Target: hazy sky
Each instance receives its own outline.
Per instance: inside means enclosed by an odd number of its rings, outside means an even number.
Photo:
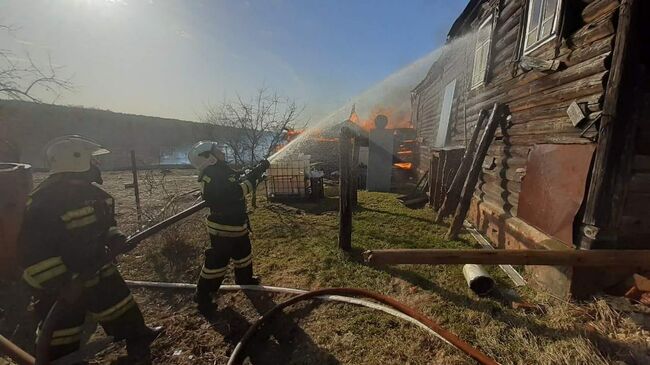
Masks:
[[[0,0],[0,23],[18,28],[9,34],[0,31],[0,48],[11,50],[18,61],[28,53],[38,63],[47,63],[48,55],[54,64],[65,67],[59,74],[71,76],[76,90],[62,94],[56,103],[78,105],[131,113],[195,120],[203,113],[206,104],[217,103],[238,93],[247,97],[263,84],[307,106],[305,116],[314,120],[347,102],[369,87],[441,45],[451,24],[466,4],[466,0],[365,1],[345,0],[189,1],[151,0]]]

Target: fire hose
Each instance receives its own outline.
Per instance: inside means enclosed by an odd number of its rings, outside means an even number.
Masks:
[[[17,364],[22,365],[34,365],[35,361],[34,357],[12,342],[4,336],[0,335],[0,350],[2,350],[2,353],[8,354]]]
[[[90,270],[88,274],[77,276],[62,292],[62,293],[50,309],[46,317],[43,322],[40,333],[37,339],[36,348],[36,357],[35,364],[38,365],[48,364],[48,349],[54,329],[54,325],[65,310],[64,306],[66,294],[80,291],[83,282],[96,272],[96,270]],[[123,251],[117,252],[110,252],[107,260],[97,267],[97,271],[104,264],[112,261],[119,255],[130,251],[136,247],[140,242],[167,227],[198,212],[208,205],[204,200],[179,213],[129,237],[125,243]],[[260,177],[264,171],[268,168],[270,163],[266,160],[253,167],[247,176],[256,176]]]
[[[398,314],[402,313],[436,333],[437,336],[465,352],[473,358],[483,364],[496,364],[496,362],[458,338],[415,310],[407,307],[391,298],[359,289],[326,289],[332,292],[306,292],[293,289],[261,287],[262,290],[292,292],[299,295],[279,305],[264,316],[249,329],[250,334],[244,337],[237,346],[233,355],[237,355],[245,345],[247,339],[251,337],[262,323],[274,313],[299,301],[332,294],[341,294],[350,293],[354,295],[373,298],[398,310]],[[43,323],[36,347],[37,348],[35,365],[48,364],[48,347],[52,336],[54,324],[64,310],[63,301],[61,297],[52,307]],[[140,242],[167,227],[199,211],[207,204],[203,201],[173,216],[130,237],[127,241],[126,250],[114,254],[114,256],[130,251],[137,246]],[[332,300],[348,302],[357,300],[356,304],[363,305],[373,308],[383,310],[390,314],[397,315],[390,312],[391,308],[376,308],[377,304],[353,298],[344,297]],[[245,289],[252,289],[247,287],[231,286],[230,290]],[[75,280],[75,284],[79,285],[84,280]],[[129,282],[130,285],[136,285],[142,282]],[[192,288],[194,284],[181,284]],[[224,290],[229,290],[228,286],[224,286]]]
[[[65,306],[66,300],[62,294],[50,309],[42,324],[36,343],[36,354],[35,365],[44,365],[49,363],[49,357],[48,350],[54,329],[54,325],[65,311]],[[139,243],[173,224],[190,216],[206,207],[205,201],[201,201],[171,217],[129,237],[124,246],[124,250],[117,252],[111,252],[107,260],[109,263],[119,255],[133,250]],[[72,281],[63,292],[73,291],[77,290],[88,277],[96,272],[96,270],[90,270],[90,274],[79,276]],[[98,269],[107,262],[103,262],[96,268]]]
[[[318,298],[355,304],[377,309],[409,321],[429,330],[440,338],[461,350],[482,364],[497,364],[496,362],[443,328],[422,314],[388,297],[360,289],[340,288],[325,289],[310,292],[294,289],[269,287],[226,285],[222,290],[237,290],[242,289],[272,291],[298,294],[297,296],[286,301],[273,308],[252,325],[237,345],[228,364],[234,363],[248,341],[262,324],[277,312],[300,301]],[[45,364],[49,363],[48,350],[52,335],[54,324],[64,311],[64,299],[60,298],[51,308],[42,325],[36,348],[36,359],[17,349],[8,341],[1,341],[3,348],[14,354],[17,361],[21,364]],[[124,251],[113,254],[111,259],[120,254],[125,253],[135,248],[139,243],[175,223],[192,215],[205,207],[207,203],[203,201],[175,215],[128,238]],[[166,287],[194,288],[194,284],[152,283],[147,286]],[[341,296],[341,294],[366,297],[374,299],[393,308],[346,296]],[[128,281],[130,285],[146,286],[147,283]],[[79,285],[84,281],[80,276],[72,285]]]
[[[292,294],[298,295],[274,307],[252,324],[236,346],[229,359],[228,365],[234,365],[248,342],[259,328],[275,314],[285,308],[301,301],[313,299],[340,302],[362,306],[381,311],[412,323],[425,330],[454,347],[464,352],[479,363],[485,365],[494,365],[498,363],[477,349],[468,344],[418,311],[403,304],[392,298],[363,289],[349,288],[333,288],[310,291],[295,289],[269,286],[227,285],[221,285],[220,291],[248,290]],[[126,280],[127,284],[132,287],[176,289],[188,289],[192,290],[196,288],[196,284],[137,281]],[[362,297],[373,299],[383,304],[379,304],[371,301],[355,298]]]
[[[421,313],[405,305],[390,297],[362,289],[352,288],[329,288],[312,291],[299,295],[277,305],[266,313],[250,326],[238,343],[233,351],[227,364],[232,365],[237,363],[238,357],[258,329],[276,313],[281,311],[285,308],[302,301],[313,299],[319,296],[326,295],[342,295],[359,296],[373,299],[394,308],[424,324],[429,328],[438,334],[454,346],[464,352],[482,365],[498,365],[497,362],[462,340],[452,333],[446,330]]]

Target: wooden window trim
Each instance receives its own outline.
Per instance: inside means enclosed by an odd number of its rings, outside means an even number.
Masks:
[[[527,45],[530,22],[530,19],[533,9],[531,2],[535,0],[526,0],[527,12],[522,34],[523,40],[523,55],[528,55],[548,43],[555,39],[559,36],[559,27],[562,20],[562,10],[563,0],[557,0],[556,10],[553,21],[553,28],[550,34],[546,38],[541,41],[537,40],[532,46]],[[542,1],[542,6],[540,10],[540,21],[538,26],[541,30],[542,22],[544,3],[549,0],[539,0]]]
[[[470,90],[473,90],[485,84],[487,78],[488,66],[490,59],[494,25],[493,20],[494,17],[491,13],[479,26],[477,32],[477,41],[474,48],[474,61],[472,65],[472,71],[470,79],[471,83]],[[476,66],[477,59],[476,58],[476,52],[479,46],[478,41],[478,36],[482,29],[487,26],[491,27],[490,28],[489,36],[485,42],[481,44],[481,47],[485,47],[487,54],[483,74],[480,81],[476,83],[473,82],[474,76],[474,70]]]

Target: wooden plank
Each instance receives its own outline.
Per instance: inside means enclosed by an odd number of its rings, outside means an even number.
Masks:
[[[615,220],[610,213],[613,208],[611,203],[622,200],[613,197],[617,193],[616,182],[618,177],[616,173],[618,164],[622,162],[620,156],[611,152],[615,151],[620,140],[620,130],[626,127],[624,120],[617,121],[619,99],[621,94],[623,76],[626,71],[626,60],[632,46],[630,33],[633,9],[637,0],[623,0],[620,6],[618,24],[611,68],[603,105],[603,115],[600,121],[600,130],[585,207],[582,223],[582,239],[579,247],[586,249],[599,244],[599,231],[612,229]]]
[[[611,14],[615,10],[617,9],[620,4],[618,0],[597,0],[588,5],[583,9],[582,14],[582,18],[585,23],[591,23]]]
[[[491,250],[469,249],[458,250],[450,249],[387,249],[383,250],[372,250],[364,252],[365,261],[371,264],[382,265],[409,264],[442,265],[452,264],[511,265],[540,265],[594,267],[613,267],[644,268],[650,267],[650,250]]]
[[[494,103],[490,117],[477,149],[470,168],[468,171],[468,176],[461,194],[460,199],[451,224],[446,236],[449,239],[455,239],[460,231],[470,205],[472,195],[478,180],[482,165],[488,149],[494,137],[497,128],[505,116],[505,108],[502,104]]]
[[[353,145],[352,152],[351,180],[350,188],[351,190],[351,202],[353,207],[357,207],[358,203],[359,176],[359,155],[361,140],[356,135],[352,141]]]
[[[338,245],[341,250],[351,251],[352,219],[352,201],[350,185],[350,181],[352,173],[351,166],[352,140],[351,141],[352,132],[346,127],[341,129],[339,141],[339,228]]]
[[[487,111],[482,110],[480,113],[476,128],[474,130],[470,141],[466,148],[460,165],[445,196],[442,205],[437,214],[435,222],[439,223],[456,209],[461,192],[466,180],[467,174],[470,167],[470,159],[473,157],[476,145],[481,128],[487,116]]]

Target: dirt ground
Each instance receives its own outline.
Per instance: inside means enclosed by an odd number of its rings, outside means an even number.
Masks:
[[[255,269],[266,285],[305,289],[329,287],[359,287],[389,295],[421,311],[466,341],[504,364],[650,364],[650,320],[646,309],[615,298],[599,297],[584,303],[565,303],[526,288],[515,288],[499,269],[489,269],[497,282],[498,290],[490,296],[479,298],[467,289],[459,266],[400,266],[377,268],[364,265],[359,254],[368,248],[407,247],[476,247],[468,235],[451,242],[443,240],[446,227],[433,224],[433,213],[429,209],[409,210],[399,205],[394,194],[360,193],[360,205],[354,216],[353,252],[349,254],[337,250],[336,189],[328,189],[328,197],[319,203],[282,203],[265,201],[262,186],[257,207],[251,214]],[[259,332],[246,350],[245,364],[469,364],[475,363],[462,353],[409,323],[376,311],[347,304],[310,302],[289,308]],[[225,364],[236,343],[254,320],[277,303],[287,299],[287,295],[237,292],[218,294],[219,313],[215,320],[208,321],[196,313],[190,299],[192,291],[137,288],[133,290],[149,324],[166,326],[166,334],[155,342],[152,349],[155,364]],[[197,215],[153,237],[119,260],[120,271],[126,279],[194,283],[200,270],[203,249],[208,241],[203,224],[204,214]],[[141,171],[142,219],[139,225],[132,191],[123,186],[131,181],[130,172],[106,172],[104,188],[116,197],[119,225],[128,234],[191,205],[197,198],[190,192],[198,187],[192,170],[173,170],[163,174],[159,171]],[[24,309],[28,300],[20,285],[4,283],[0,292],[0,306],[5,310],[0,325],[0,332],[30,350],[34,325]],[[101,349],[92,360],[102,364],[122,364],[125,351],[122,342]],[[511,308],[512,299],[539,304],[542,310],[525,311]],[[102,330],[96,330],[92,341],[104,338]]]

